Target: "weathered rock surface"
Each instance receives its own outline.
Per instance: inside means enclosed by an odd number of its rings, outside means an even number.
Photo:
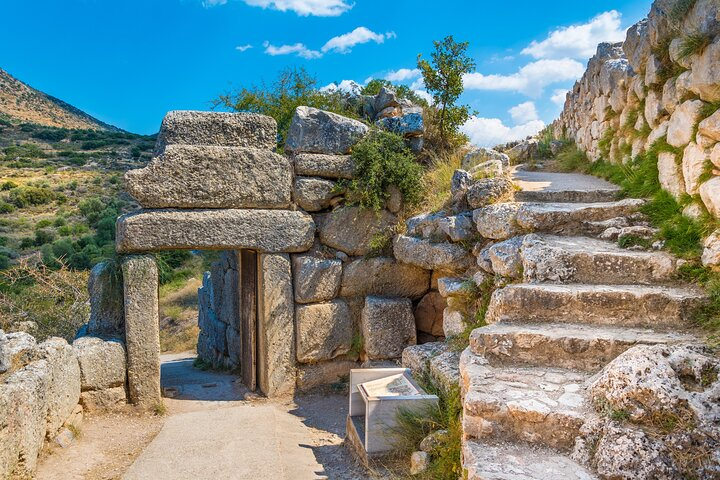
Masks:
[[[377,235],[381,235],[397,223],[397,218],[389,212],[384,210],[378,214],[374,211],[353,206],[336,209],[327,215],[324,220],[319,226],[319,238],[323,244],[342,251],[351,256],[359,256],[368,254],[371,249],[371,240]]]
[[[293,259],[293,270],[295,285],[295,301],[299,303],[310,303],[327,301],[336,297],[339,291],[342,274],[342,261],[331,259],[323,259],[306,255],[302,256],[295,256]]]
[[[641,199],[627,199],[614,202],[592,203],[525,203],[520,205],[515,220],[521,228],[531,231],[558,232],[571,233],[581,230],[584,222],[601,221],[633,214],[645,203]],[[475,222],[479,225],[477,218]]]
[[[340,115],[310,107],[300,106],[296,110],[290,126],[285,147],[287,151],[294,153],[344,154],[349,153],[353,145],[359,141],[368,131],[368,127],[359,121],[344,117]]]
[[[302,392],[310,390],[317,387],[328,385],[342,381],[348,377],[351,369],[360,368],[360,363],[350,360],[335,359],[332,361],[319,363],[299,365],[297,371],[297,389]]]
[[[124,337],[124,319],[123,288],[121,272],[117,265],[106,262],[100,262],[94,266],[90,273],[88,284],[88,290],[90,302],[90,319],[88,325],[88,334]]]
[[[343,271],[340,296],[347,297],[377,295],[408,297],[414,300],[423,296],[429,288],[430,276],[429,271],[410,264],[402,263],[392,258],[381,257],[357,259],[347,264]]]
[[[310,216],[301,212],[273,210],[193,210],[189,211],[169,210],[151,210],[125,215],[119,218],[117,224],[116,248],[119,253],[125,253],[171,249],[213,249],[218,250],[241,249],[251,249],[267,252],[299,252],[306,251],[312,246],[315,228],[315,224]]]
[[[295,182],[293,190],[293,197],[298,206],[309,212],[314,212],[326,209],[330,207],[332,199],[340,195],[336,188],[336,183],[332,181],[318,178],[298,177]]]
[[[466,212],[461,214],[442,218],[438,223],[439,228],[449,237],[452,242],[459,242],[472,240],[473,238],[477,236],[477,231],[473,222],[471,212]]]
[[[464,170],[469,171],[476,166],[491,161],[496,160],[501,162],[501,166],[508,167],[510,161],[508,156],[493,149],[483,147],[479,147],[469,152],[464,156],[460,167]]]
[[[487,248],[487,256],[491,263],[493,272],[498,275],[513,278],[517,278],[523,275],[523,260],[520,250],[523,244],[524,237],[515,237],[504,241],[496,243]]]
[[[87,336],[76,339],[72,345],[74,354],[78,360],[80,369],[81,387],[82,391],[91,390],[101,390],[125,385],[126,369],[126,355],[124,345],[118,341],[106,341],[100,338]]]
[[[720,218],[720,177],[716,176],[699,186],[699,192],[702,200],[709,212],[713,214],[715,217]]]
[[[72,348],[63,338],[52,337],[37,346],[42,358],[47,362],[50,376],[46,394],[47,398],[46,429],[46,435],[50,438],[55,436],[64,422],[70,415],[79,401],[80,393],[80,369]]]
[[[715,267],[720,266],[720,230],[717,230],[704,240],[704,250],[702,256],[702,263],[706,266]]]
[[[167,113],[163,120],[158,137],[155,151],[160,154],[168,145],[175,144],[247,147],[274,150],[277,142],[277,125],[275,120],[269,116],[247,113],[205,112],[199,111],[172,111]]]
[[[334,179],[349,179],[353,178],[355,171],[355,166],[354,161],[350,155],[329,155],[321,154],[304,153],[294,156],[295,170],[296,175],[315,176]]]
[[[35,338],[30,334],[23,332],[18,332],[6,334],[0,330],[0,374],[11,372],[22,368],[32,362],[40,358]]]
[[[393,298],[370,296],[366,298],[362,314],[361,324],[365,350],[370,360],[377,360],[397,358],[401,357],[404,347],[416,344],[416,327],[410,300],[406,298]]]
[[[128,394],[131,402],[143,408],[154,408],[161,400],[160,375],[160,355],[158,299],[158,271],[154,258],[150,256],[131,256],[125,258],[122,263],[125,301],[125,317],[127,361]]]
[[[162,153],[143,168],[128,171],[125,175],[125,189],[145,208],[285,208],[290,204],[292,185],[292,166],[287,158],[266,149],[256,148],[185,145],[168,145]]]
[[[667,135],[667,142],[674,147],[683,147],[689,143],[692,139],[693,131],[694,127],[699,119],[700,111],[704,103],[699,100],[688,100],[677,107],[670,119]]]
[[[517,203],[499,203],[478,209],[473,212],[473,219],[478,231],[480,235],[486,238],[500,240],[509,238],[522,232],[521,227],[517,224],[516,219],[521,204]]]
[[[502,177],[496,178],[487,178],[476,181],[469,186],[467,190],[467,201],[470,207],[474,209],[482,207],[508,197],[513,190],[512,182],[506,178]]]
[[[675,197],[678,198],[685,192],[685,186],[681,171],[676,162],[676,155],[668,152],[661,152],[658,156],[658,163],[659,179],[661,186]]]
[[[692,142],[683,150],[682,169],[682,173],[685,180],[685,190],[688,194],[693,195],[697,194],[700,186],[700,179],[704,172],[706,163],[708,159],[708,155],[705,149],[693,142]]]
[[[430,270],[444,270],[461,271],[466,269],[473,265],[474,259],[465,248],[459,245],[445,242],[443,243],[432,243],[427,240],[410,237],[403,235],[398,235],[393,242],[394,254],[397,259],[403,262],[421,267]]]
[[[332,359],[348,352],[351,346],[353,337],[353,330],[352,319],[347,304],[342,299],[337,299],[332,302],[298,306],[296,312],[297,360],[303,363],[319,362]]]
[[[418,331],[427,333],[437,337],[443,335],[443,310],[445,309],[447,302],[439,292],[434,291],[430,291],[420,300],[415,308],[414,313],[416,325]]]

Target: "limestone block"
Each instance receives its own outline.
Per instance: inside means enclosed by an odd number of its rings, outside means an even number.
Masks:
[[[667,135],[667,131],[669,123],[669,120],[666,120],[661,123],[654,129],[651,132],[648,136],[647,142],[645,144],[645,149],[646,151],[658,140]]]
[[[72,348],[65,339],[52,337],[37,346],[42,358],[47,361],[50,371],[49,382],[47,386],[47,435],[50,439],[59,431],[65,420],[73,411],[79,400],[81,384],[79,365]]]
[[[347,379],[351,369],[360,368],[360,364],[354,361],[336,359],[332,361],[313,364],[306,364],[298,366],[297,379],[297,389],[302,392],[310,390],[314,388],[339,382]]]
[[[720,218],[720,177],[715,176],[701,185],[699,191],[702,200],[709,212],[717,218]]]
[[[338,293],[342,276],[342,261],[333,259],[323,259],[307,255],[293,257],[293,271],[295,283],[295,301],[299,303],[309,303],[327,301],[336,297]]]
[[[461,334],[465,331],[467,324],[462,313],[449,307],[446,307],[443,313],[443,329],[445,337],[453,337]]]
[[[690,77],[689,90],[696,94],[703,100],[709,102],[715,102],[720,100],[720,73],[720,36],[716,36],[714,41],[702,51],[702,53],[692,60],[692,74]]]
[[[391,298],[371,296],[366,298],[362,314],[361,323],[364,342],[364,347],[369,359],[376,360],[399,358],[402,354],[403,349],[408,346],[416,344],[416,330],[411,301],[406,298]]]
[[[290,204],[292,185],[292,166],[289,159],[265,149],[256,148],[186,145],[168,145],[162,153],[143,168],[128,171],[125,175],[125,189],[145,208],[285,208]]]
[[[403,235],[398,235],[393,242],[394,256],[402,262],[418,266],[430,270],[438,269],[460,271],[467,269],[473,265],[474,259],[465,248],[459,245],[445,242],[441,243],[432,243],[427,240],[410,237]]]
[[[478,209],[473,212],[473,219],[481,236],[491,239],[507,239],[521,232],[522,230],[517,223],[516,219],[520,204],[518,203],[498,203]]]
[[[418,331],[427,333],[436,336],[443,336],[443,311],[447,305],[445,298],[438,291],[430,291],[421,299],[415,308],[414,312],[416,327]]]
[[[342,251],[351,256],[358,256],[365,255],[371,251],[370,243],[375,236],[383,234],[397,223],[397,217],[389,212],[384,210],[378,214],[374,211],[353,206],[339,208],[328,214],[325,220],[319,227],[319,238],[323,244]]]
[[[685,184],[679,167],[676,161],[676,155],[668,152],[661,152],[658,156],[658,164],[659,180],[662,187],[669,192],[676,198],[679,198],[685,191]]]
[[[259,344],[263,347],[258,351],[259,377],[258,382],[261,390],[265,395],[275,397],[293,394],[296,382],[295,357],[295,341],[293,288],[290,257],[286,254],[260,254],[260,275],[258,315],[259,329]]]
[[[704,266],[716,267],[720,266],[720,230],[717,230],[704,240],[704,250],[702,256],[702,262]]]
[[[126,371],[126,355],[124,345],[117,340],[106,341],[100,338],[87,336],[76,339],[72,345],[74,353],[79,362],[81,377],[81,387],[83,391],[90,390],[99,390],[121,386],[125,385]]]
[[[444,232],[440,225],[444,218],[446,218],[443,212],[439,212],[435,213],[425,213],[417,215],[406,220],[407,234],[413,236],[420,236],[429,239],[436,239],[440,238],[444,239]]]
[[[711,138],[715,141],[720,141],[720,110],[717,110],[714,114],[706,118],[700,122],[698,129],[699,133]]]
[[[492,265],[494,273],[502,276],[512,278],[518,278],[522,276],[522,259],[520,251],[524,237],[518,236],[504,241],[496,243],[488,247],[488,256]]]
[[[217,250],[240,249],[251,249],[263,252],[299,252],[308,250],[312,245],[315,227],[312,217],[302,212],[277,210],[246,210],[228,209],[224,210],[155,210],[143,211],[122,216],[117,220],[116,235],[116,248],[119,253],[126,253],[172,249],[208,249]]]
[[[513,190],[513,185],[511,181],[503,177],[491,178],[481,179],[473,183],[468,187],[467,194],[467,200],[470,207],[474,209],[482,207],[495,202],[509,195]]]
[[[710,160],[716,168],[720,168],[720,143],[717,143],[712,149],[710,155]]]
[[[125,317],[128,384],[129,399],[132,403],[144,408],[153,408],[161,401],[160,384],[160,357],[158,295],[158,270],[153,256],[130,256],[123,259],[122,266],[125,301]]]
[[[393,258],[380,257],[360,258],[346,265],[343,272],[340,292],[340,296],[347,297],[363,297],[373,295],[381,295],[407,297],[414,300],[423,296],[429,290],[430,271],[414,265],[399,262]]]
[[[659,94],[653,90],[649,91],[645,100],[645,108],[644,113],[645,119],[650,127],[654,128],[658,126],[660,117],[665,113],[662,104],[661,98]]]
[[[0,329],[0,374],[16,371],[39,358],[39,354],[35,338],[30,334],[23,332],[17,332],[5,334]]]
[[[340,115],[310,107],[300,106],[296,110],[291,123],[285,147],[287,151],[294,153],[302,153],[345,154],[350,152],[351,147],[361,139],[368,131],[368,127],[359,121],[344,117]]]
[[[332,359],[349,352],[353,338],[353,324],[347,304],[341,299],[337,299],[332,302],[297,306],[296,311],[297,344],[296,348],[298,361],[304,363],[313,363]]]
[[[703,102],[699,100],[688,100],[677,107],[677,108],[670,118],[670,122],[668,127],[667,142],[671,145],[677,147],[683,147],[691,141],[695,126],[699,118],[700,110],[703,106]]]
[[[678,37],[671,40],[668,48],[670,59],[672,62],[677,64],[688,70],[692,69],[691,68],[692,62],[694,55],[688,57],[681,54],[683,49],[682,46],[685,40],[681,37]]]
[[[623,44],[623,49],[627,56],[628,62],[636,72],[643,71],[651,50],[650,42],[647,36],[647,19],[643,19],[629,28],[627,32],[626,38]]]
[[[88,282],[88,290],[90,302],[90,319],[88,325],[88,334],[95,335],[102,335],[114,337],[124,337],[124,314],[123,297],[122,276],[119,267],[113,263],[100,262],[91,270]]]
[[[675,78],[671,78],[664,84],[662,94],[661,100],[662,108],[669,114],[673,114],[677,106],[677,95],[676,80]]]
[[[241,337],[239,331],[232,326],[228,326],[226,330],[226,345],[228,357],[228,360],[235,368],[240,365],[241,359]]]
[[[509,157],[505,154],[489,148],[483,147],[479,147],[470,151],[464,156],[461,164],[461,168],[466,171],[470,171],[475,166],[494,160],[500,161],[502,166],[509,166]]]
[[[295,182],[293,190],[293,197],[298,206],[309,212],[314,212],[326,209],[330,207],[332,199],[340,195],[336,190],[336,183],[332,181],[320,178],[298,177]]]
[[[352,179],[354,175],[355,169],[354,161],[350,155],[331,155],[307,153],[303,153],[295,156],[294,160],[295,164],[295,174],[303,176],[315,176],[334,179]]]
[[[438,224],[441,230],[454,242],[458,242],[470,240],[477,236],[477,231],[473,222],[471,212],[464,212],[464,213],[457,215],[446,217],[440,220]]]
[[[410,463],[410,475],[417,475],[426,471],[430,464],[430,458],[429,454],[423,451],[416,451],[411,454]]]
[[[682,163],[682,171],[685,182],[685,189],[688,194],[693,195],[697,194],[700,184],[700,178],[704,171],[705,165],[708,159],[708,154],[705,150],[693,142],[684,149]]]
[[[81,393],[80,402],[86,412],[106,412],[120,410],[127,402],[127,394],[124,386],[120,386],[101,390],[86,391]]]
[[[658,83],[659,77],[659,72],[662,67],[662,64],[658,58],[654,55],[650,55],[646,63],[645,74],[645,85],[650,86]]]
[[[163,151],[167,145],[174,144],[247,147],[274,150],[277,142],[277,125],[275,120],[269,116],[247,113],[206,112],[196,111],[172,111],[167,113],[163,120],[157,140],[156,149],[158,153]]]

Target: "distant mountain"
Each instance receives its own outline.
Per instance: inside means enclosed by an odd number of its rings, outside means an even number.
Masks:
[[[122,131],[116,127],[105,123],[91,116],[77,108],[63,101],[35,89],[15,78],[0,68],[0,116],[3,114],[17,120],[47,126],[74,129],[86,129],[110,131]]]

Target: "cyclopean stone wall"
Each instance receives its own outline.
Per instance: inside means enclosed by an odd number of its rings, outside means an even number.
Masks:
[[[647,17],[630,28],[624,43],[599,45],[596,55],[590,59],[586,72],[568,94],[563,112],[553,126],[556,137],[565,136],[571,139],[594,160],[601,158],[616,162],[626,161],[648,150],[655,142],[664,141],[675,149],[677,154],[665,148],[658,158],[659,179],[662,187],[678,198],[688,195],[694,200],[684,209],[687,215],[697,217],[705,210],[720,218],[720,111],[715,108],[720,100],[720,4],[715,0],[697,0],[687,12],[680,9],[678,0],[655,0]],[[708,265],[720,265],[720,240],[717,233],[707,240],[703,261]],[[699,49],[687,49],[693,41],[707,45]]]

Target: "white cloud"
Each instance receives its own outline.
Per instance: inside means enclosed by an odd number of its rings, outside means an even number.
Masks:
[[[374,32],[365,27],[359,27],[348,33],[334,37],[327,41],[320,50],[324,53],[332,51],[343,54],[349,53],[354,46],[373,41],[379,44],[383,43],[386,38],[394,38],[394,33],[380,34]]]
[[[625,39],[625,31],[621,29],[621,14],[614,10],[599,14],[587,23],[566,27],[559,28],[551,32],[546,39],[539,42],[534,41],[520,52],[538,59],[557,58],[572,58],[587,59],[594,55],[598,44],[602,42],[618,42]]]
[[[485,118],[472,116],[461,128],[462,133],[467,134],[473,144],[479,146],[488,146],[490,147],[505,143],[522,139],[538,132],[545,127],[545,123],[540,120],[533,120],[529,122],[511,127],[504,125],[501,119],[495,118]]]
[[[465,88],[471,90],[510,91],[519,92],[532,97],[537,97],[541,95],[545,87],[555,83],[575,80],[584,74],[584,68],[581,63],[571,59],[566,58],[557,60],[545,59],[532,62],[522,67],[515,73],[508,75],[474,73],[466,74],[463,79]]]
[[[420,69],[414,69],[402,68],[397,70],[391,71],[384,75],[384,79],[393,82],[401,82],[410,80],[415,79],[421,75]]]
[[[235,49],[240,52],[244,52],[254,47],[250,44],[245,44],[247,45],[236,46]]]
[[[298,43],[291,45],[287,45],[275,46],[266,41],[263,45],[265,48],[265,53],[272,56],[285,55],[290,55],[295,54],[300,57],[307,59],[313,59],[322,57],[321,53],[317,51],[309,49],[302,43]]]
[[[509,112],[513,120],[517,124],[523,124],[537,120],[538,120],[538,115],[535,104],[531,101],[527,101],[509,109]]]
[[[334,82],[320,88],[320,91],[325,92],[331,92],[340,91],[346,93],[359,94],[362,87],[363,86],[352,80],[342,80],[339,84]]]
[[[243,0],[249,5],[278,10],[283,12],[292,11],[301,16],[338,16],[355,6],[345,0]],[[218,4],[224,4],[228,0],[205,0],[210,2],[214,2]]]
[[[550,98],[550,100],[555,104],[561,107],[563,107],[565,103],[568,90],[561,89],[558,89],[554,90],[553,94]]]
[[[203,7],[207,8],[219,5],[223,5],[227,3],[227,0],[204,0],[200,3],[202,3]]]
[[[421,98],[422,98],[428,102],[428,104],[432,105],[433,103],[433,98],[427,91],[418,89],[413,90],[413,92]]]

